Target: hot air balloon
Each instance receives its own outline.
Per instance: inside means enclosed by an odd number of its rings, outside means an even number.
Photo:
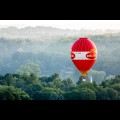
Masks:
[[[74,42],[71,48],[71,57],[72,61],[77,68],[82,74],[83,81],[85,81],[85,77],[92,67],[96,61],[97,55],[97,49],[94,43],[88,38],[80,38]]]

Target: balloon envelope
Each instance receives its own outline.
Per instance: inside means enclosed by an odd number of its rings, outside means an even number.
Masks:
[[[82,74],[82,76],[86,76],[86,75],[91,68],[94,64],[96,62],[97,54],[97,49],[94,43],[88,38],[80,38],[74,42],[71,48],[71,57],[72,61],[77,68]]]

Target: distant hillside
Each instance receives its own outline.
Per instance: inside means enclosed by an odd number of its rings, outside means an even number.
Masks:
[[[27,27],[19,29],[15,27],[1,28],[0,29],[0,38],[2,37],[6,38],[15,39],[19,38],[20,39],[41,40],[41,41],[48,40],[52,37],[57,36],[80,36],[82,37],[88,35],[96,35],[101,34],[112,33],[116,33],[120,32],[120,31],[114,30],[108,30],[104,31],[100,30],[87,30],[83,29],[79,30],[73,30],[65,29],[67,30],[57,28],[49,27],[37,26],[39,27]]]

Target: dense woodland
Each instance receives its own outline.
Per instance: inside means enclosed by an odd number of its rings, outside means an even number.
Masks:
[[[85,82],[81,81],[81,76],[79,79],[77,83],[75,85],[70,78],[69,78],[62,80],[60,79],[59,75],[55,73],[51,75],[48,77],[40,77],[37,75],[33,73],[29,73],[31,74],[25,74],[21,75],[17,74],[7,74],[3,76],[1,74],[0,79],[0,100],[120,100],[120,76],[117,76],[113,79],[102,81],[102,83],[98,85],[95,81],[91,83],[89,82]]]
[[[120,83],[120,51],[120,31],[109,31],[105,32],[101,31],[90,31],[84,30],[79,31],[73,30],[74,31],[69,30],[65,30],[54,28],[38,27],[34,28],[34,29],[30,27],[22,29],[18,29],[14,28],[0,29],[0,99],[5,100],[11,99],[13,100],[17,99],[18,100],[73,100],[71,99],[80,100],[89,100],[87,99],[94,100],[105,100],[103,99],[111,100],[113,99],[118,100],[120,95],[119,91]],[[81,74],[76,68],[73,64],[70,57],[70,49],[74,41],[80,37],[89,37],[96,44],[98,52],[97,60],[96,62],[86,77],[87,82],[81,82]],[[91,76],[93,81],[94,82],[90,83]]]

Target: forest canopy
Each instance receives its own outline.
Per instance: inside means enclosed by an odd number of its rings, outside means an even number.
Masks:
[[[59,75],[60,74],[55,73],[49,76],[47,76],[41,77],[34,73],[30,73],[32,74],[21,74],[23,75],[17,74],[12,74],[0,75],[0,100],[120,100],[120,75],[115,77],[114,79],[111,79],[103,81],[102,82],[101,84],[97,84],[95,81],[91,83],[92,82],[87,82],[81,81],[76,83],[78,84],[74,84],[72,80],[69,78],[62,80]]]

